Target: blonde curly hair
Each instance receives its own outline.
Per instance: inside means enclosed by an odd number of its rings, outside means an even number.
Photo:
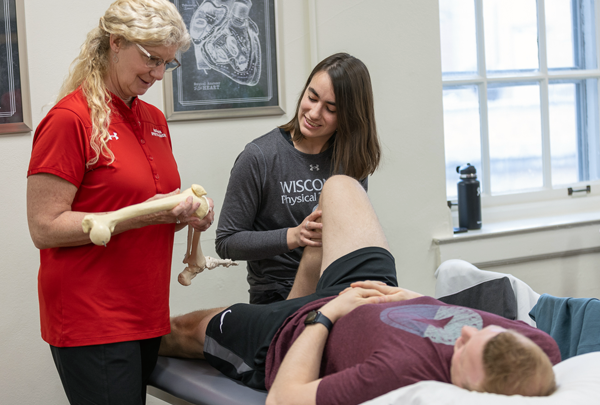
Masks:
[[[97,163],[101,155],[113,162],[115,157],[112,151],[108,148],[110,118],[111,110],[109,105],[111,96],[104,82],[109,70],[110,38],[111,34],[121,38],[127,43],[137,43],[149,46],[176,46],[178,50],[184,51],[189,48],[191,39],[181,16],[175,6],[167,0],[116,0],[99,20],[99,26],[89,32],[77,58],[71,64],[68,76],[62,84],[57,101],[74,91],[80,86],[89,106],[92,123],[92,131],[90,144],[96,155],[86,163],[88,167]]]

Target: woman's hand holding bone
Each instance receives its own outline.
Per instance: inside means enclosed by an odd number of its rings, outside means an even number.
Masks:
[[[215,215],[214,210],[214,203],[212,199],[208,197],[206,197],[209,204],[208,212],[205,217],[201,219],[194,215],[197,208],[196,204],[194,204],[194,208],[190,211],[192,212],[185,215],[180,219],[181,223],[185,223],[196,230],[202,232],[208,230],[213,223]]]
[[[153,223],[175,223],[177,231],[188,225],[201,232],[205,231],[211,226],[214,221],[214,201],[210,198],[206,197],[209,204],[209,209],[207,215],[202,219],[198,218],[195,214],[201,204],[198,202],[193,202],[192,196],[189,196],[172,209],[158,212],[146,216]],[[180,194],[180,190],[179,189],[167,194],[157,194],[146,201],[152,201],[175,195]]]

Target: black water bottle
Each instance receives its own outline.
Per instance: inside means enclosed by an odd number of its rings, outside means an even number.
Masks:
[[[459,166],[455,169],[460,175],[460,180],[457,185],[458,193],[458,201],[459,227],[471,230],[477,229],[481,229],[482,225],[481,212],[481,199],[480,201],[481,190],[480,183],[477,179],[476,168],[468,163],[464,166]]]

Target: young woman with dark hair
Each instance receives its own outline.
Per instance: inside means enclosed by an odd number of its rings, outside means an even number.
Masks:
[[[217,229],[216,250],[221,257],[247,261],[250,303],[266,303],[287,299],[305,246],[321,247],[321,227],[318,197],[326,179],[333,174],[344,174],[359,180],[367,190],[367,177],[375,171],[380,161],[381,153],[374,116],[373,97],[370,77],[367,67],[358,59],[345,53],[337,53],[323,60],[311,72],[298,103],[295,115],[290,122],[249,143],[238,157],[232,170]]]

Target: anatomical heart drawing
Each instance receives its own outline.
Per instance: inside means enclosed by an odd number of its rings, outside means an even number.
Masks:
[[[275,8],[275,0],[171,0],[180,12],[192,38],[192,45],[188,50],[176,56],[182,65],[165,82],[165,103],[167,119],[171,120],[281,114],[278,79]]]
[[[259,28],[249,16],[252,5],[250,1],[218,0],[204,0],[195,11],[190,22],[190,34],[193,40],[197,66],[199,70],[214,69],[240,84],[252,86],[257,85],[261,72],[261,48],[259,38]]]

